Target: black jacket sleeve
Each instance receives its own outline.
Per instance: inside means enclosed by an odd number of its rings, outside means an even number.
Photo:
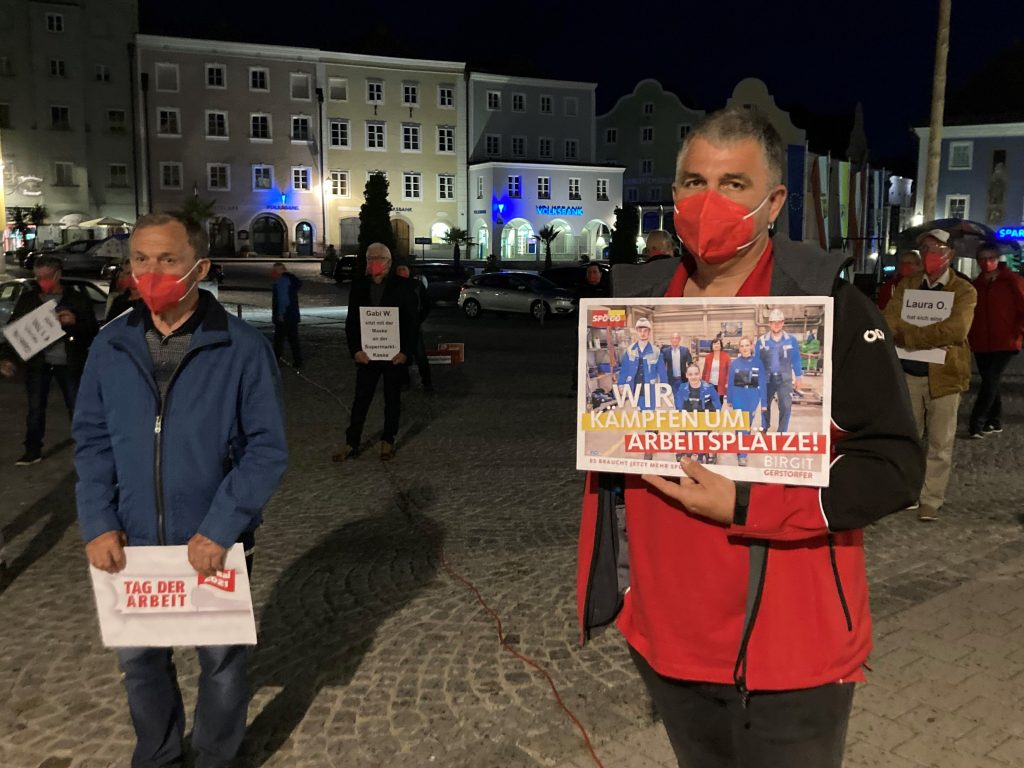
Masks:
[[[419,316],[420,309],[416,294],[409,280],[405,280],[405,284],[401,285],[397,302],[399,309],[399,323],[401,351],[410,362],[414,358],[417,347],[417,341],[420,321]]]
[[[354,357],[356,353],[362,349],[361,334],[360,309],[368,296],[368,287],[365,279],[354,280],[351,288],[345,325],[346,337],[350,357]]]
[[[833,341],[832,421],[843,432],[837,436],[836,448],[838,456],[830,470],[830,485],[822,490],[821,503],[831,531],[840,531],[863,527],[916,501],[923,483],[925,463],[912,413],[905,380],[886,324],[877,308],[854,286],[842,281],[834,292],[834,327],[836,336]]]

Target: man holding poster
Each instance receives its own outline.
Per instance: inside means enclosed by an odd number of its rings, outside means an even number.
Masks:
[[[287,463],[278,367],[270,344],[258,330],[227,313],[211,294],[197,288],[209,269],[207,236],[200,225],[177,214],[155,213],[140,217],[129,240],[132,277],[144,302],[108,323],[96,338],[84,370],[73,426],[78,517],[90,565],[113,575],[126,569],[126,544],[133,563],[150,547],[179,547],[194,571],[191,584],[234,582],[235,570],[224,570],[227,551],[240,541],[250,553],[263,508],[276,489]],[[123,647],[117,650],[137,740],[131,766],[178,765],[182,759],[185,716],[170,647]],[[197,648],[200,665],[197,708],[191,742],[198,767],[229,766],[246,732],[248,646],[210,644]],[[164,589],[148,590],[141,580],[126,580],[127,608],[181,609],[187,583],[163,580]]]
[[[840,768],[855,682],[861,681],[871,645],[862,527],[911,503],[920,489],[923,463],[897,358],[878,311],[855,287],[838,278],[844,258],[805,244],[771,240],[769,230],[785,206],[787,192],[782,180],[784,146],[775,128],[756,112],[724,111],[710,115],[684,139],[676,168],[674,224],[686,249],[681,260],[617,266],[613,282],[618,295],[632,297],[701,297],[833,296],[834,326],[829,353],[835,362],[831,401],[835,439],[829,485],[823,488],[737,482],[685,458],[683,478],[590,472],[587,477],[579,544],[578,611],[583,639],[614,621],[629,643],[631,654],[659,712],[681,766],[806,766]],[[616,508],[624,504],[627,550]],[[879,400],[864,394],[878,390],[891,394]]]

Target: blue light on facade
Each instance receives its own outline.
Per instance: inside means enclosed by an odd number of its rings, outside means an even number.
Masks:
[[[1000,228],[997,232],[998,238],[1019,239],[1024,239],[1024,227],[1019,228]]]

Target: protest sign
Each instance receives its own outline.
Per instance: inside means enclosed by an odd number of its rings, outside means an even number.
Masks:
[[[65,335],[64,331],[56,315],[56,301],[49,300],[34,310],[7,324],[3,330],[4,336],[22,359],[26,361]]]
[[[371,361],[380,360],[391,361],[400,351],[399,312],[398,307],[377,307],[372,306],[360,308],[360,321],[362,348]]]
[[[901,319],[914,326],[922,327],[941,322],[949,318],[953,308],[954,296],[953,292],[913,289],[904,291]],[[945,362],[946,349],[936,348],[912,351],[897,345],[896,349],[898,358],[913,361],[941,364]]]
[[[229,550],[224,570],[211,577],[200,576],[189,564],[186,546],[125,547],[126,566],[120,573],[112,574],[90,567],[103,644],[108,647],[140,646],[149,647],[256,644],[256,632],[243,546],[237,543]]]
[[[706,298],[583,299],[580,304],[577,422],[577,469],[682,476],[681,458],[688,455],[713,471],[738,481],[817,486],[827,486],[830,462],[832,299],[828,297]]]

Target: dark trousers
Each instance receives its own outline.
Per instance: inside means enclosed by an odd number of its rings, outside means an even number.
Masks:
[[[24,443],[27,452],[41,452],[45,430],[47,404],[51,383],[55,379],[60,389],[70,418],[73,414],[80,380],[80,376],[70,371],[67,365],[30,365],[26,372],[26,383],[28,399],[28,408],[26,422],[26,435]]]
[[[280,360],[283,355],[285,337],[288,341],[291,350],[293,366],[298,368],[302,366],[302,357],[298,335],[298,321],[286,321],[274,323],[274,330],[273,345],[275,356]]]
[[[802,690],[752,693],[745,708],[735,686],[686,682],[660,676],[631,646],[630,652],[664,725],[681,768],[841,768],[854,690],[853,683],[833,684]]]
[[[787,380],[780,375],[774,374],[768,377],[766,398],[762,413],[762,427],[766,432],[770,426],[770,418],[771,404],[773,397],[777,398],[779,417],[777,432],[788,432],[792,406],[793,380]]]
[[[137,743],[131,762],[132,768],[151,768],[182,764],[185,715],[171,648],[123,648],[118,651],[120,668],[123,673],[129,709],[137,737]],[[192,747],[196,754],[196,768],[228,768],[237,753],[245,734],[248,697],[248,684],[246,670],[249,647],[237,646],[207,646],[197,648],[200,670],[192,739]]]
[[[378,382],[382,377],[385,403],[384,417],[385,421],[382,437],[383,441],[394,444],[399,426],[401,389],[404,377],[408,375],[405,365],[396,365],[389,361],[372,361],[365,364],[357,364],[357,369],[354,400],[351,411],[351,421],[346,433],[346,442],[355,449],[359,447],[368,411],[377,387]]]
[[[969,432],[974,433],[980,432],[984,426],[1001,427],[1001,419],[1002,407],[1000,389],[1001,378],[1008,364],[1016,353],[1012,351],[986,353],[974,353],[981,380],[980,388],[969,419]]]
[[[419,373],[422,386],[426,389],[432,389],[431,367],[426,352],[422,331],[419,331],[417,339],[417,344],[414,357]]]

